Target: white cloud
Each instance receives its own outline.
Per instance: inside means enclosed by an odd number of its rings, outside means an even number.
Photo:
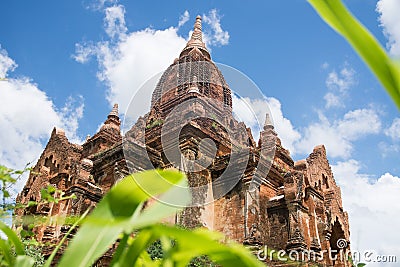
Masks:
[[[350,86],[354,84],[354,79],[355,71],[351,68],[347,67],[343,67],[339,73],[335,71],[330,72],[328,75],[326,82],[328,89],[335,91],[340,91],[338,92],[345,93],[350,87]]]
[[[392,123],[391,126],[384,131],[385,135],[386,135],[392,138],[392,140],[396,141],[400,141],[400,118],[395,118]]]
[[[212,31],[211,33],[207,32],[204,33],[204,38],[207,46],[214,45],[227,45],[229,42],[229,32],[223,30],[220,22],[221,18],[221,17],[216,9],[211,9],[213,10],[209,11],[208,15],[203,14],[203,19],[206,24],[210,25]]]
[[[319,122],[311,123],[300,132],[294,127],[289,119],[284,117],[280,101],[275,98],[257,99],[252,99],[245,97],[240,99],[234,94],[232,100],[234,113],[237,118],[251,128],[253,135],[256,140],[259,138],[259,132],[262,128],[265,120],[265,115],[268,109],[271,111],[275,129],[282,142],[283,147],[287,148],[292,154],[309,154],[316,145],[323,144],[326,146],[328,155],[334,158],[349,158],[354,148],[353,142],[358,140],[368,135],[381,133],[381,121],[377,111],[371,108],[359,109],[347,112],[342,118],[331,121],[321,112],[319,114]]]
[[[329,65],[329,63],[328,62],[324,62],[321,66],[321,68],[325,70],[326,69],[328,69]]]
[[[2,49],[0,44],[0,78],[2,78],[6,77],[7,73],[13,71],[17,66],[17,65],[8,55],[6,51],[7,50]]]
[[[315,145],[323,144],[326,146],[328,155],[332,157],[337,157],[346,158],[350,157],[353,149],[353,142],[367,135],[380,133],[381,127],[381,122],[377,112],[372,109],[357,109],[346,113],[342,119],[338,119],[331,122],[321,113],[319,115],[319,122],[309,124],[304,130],[303,138],[295,144],[296,151],[303,153],[309,153]]]
[[[328,156],[335,158],[349,158],[354,148],[354,142],[368,135],[381,133],[381,121],[378,111],[373,108],[358,109],[349,111],[340,118],[329,120],[321,110],[318,114],[319,118],[318,122],[309,123],[306,127],[300,130],[295,128],[289,119],[284,117],[280,101],[274,98],[256,99],[243,98],[241,102],[235,94],[232,98],[233,104],[233,110],[238,119],[246,123],[246,125],[252,129],[253,136],[257,139],[264,123],[266,110],[270,109],[276,131],[284,147],[288,149],[293,155],[308,155],[316,145],[324,144],[327,149]],[[333,72],[328,76],[327,83],[331,90],[335,90],[339,92],[345,92],[354,83],[353,78],[354,72],[351,68],[345,67],[339,73]]]
[[[280,102],[278,99],[271,97],[264,99],[252,99],[245,97],[239,99],[236,95],[232,95],[232,101],[233,111],[235,116],[238,120],[243,121],[247,126],[251,128],[255,140],[257,141],[259,137],[259,131],[262,130],[265,120],[266,113],[270,110],[275,129],[282,142],[282,145],[292,153],[294,153],[294,142],[300,138],[300,133],[295,130],[290,120],[284,117],[282,111]]]
[[[84,106],[84,97],[80,95],[74,98],[74,97],[69,96],[67,99],[64,106],[60,109],[55,109],[58,116],[58,123],[54,125],[58,125],[65,130],[67,136],[70,142],[79,144],[84,142],[77,134],[79,126],[79,119],[83,118]]]
[[[290,120],[284,117],[282,110],[280,101],[277,99],[272,97],[268,97],[268,103],[270,108],[275,128],[279,138],[281,139],[283,147],[287,149],[292,153],[296,153],[294,143],[299,140],[301,136],[299,132],[295,130]],[[262,121],[262,126],[265,121],[265,114]]]
[[[338,131],[338,133],[346,139],[352,141],[356,140],[368,134],[378,134],[381,129],[381,123],[380,119],[376,110],[372,109],[358,109],[351,111],[347,112],[341,120],[335,122],[335,127]]]
[[[179,28],[185,24],[185,23],[189,21],[190,17],[188,10],[185,10],[183,15],[180,16],[178,24],[178,28]]]
[[[127,31],[127,28],[125,24],[125,9],[123,5],[112,5],[114,6],[107,7],[105,10],[104,26],[106,32],[110,38],[114,38],[117,37],[121,39],[124,38]]]
[[[400,256],[400,249],[398,246],[398,240],[400,240],[400,232],[396,229],[400,222],[400,217],[396,215],[400,214],[400,207],[398,204],[400,201],[400,178],[391,174],[386,173],[377,179],[365,174],[360,173],[361,163],[351,158],[350,160],[333,164],[332,169],[336,180],[342,191],[343,207],[348,211],[349,215],[351,236],[351,248],[358,251],[373,250],[375,255],[397,255],[398,260]],[[369,263],[368,266],[378,266]]]
[[[91,43],[76,43],[75,46],[75,54],[72,55],[72,58],[76,60],[77,62],[81,63],[85,63],[89,60],[91,56],[95,55],[96,51],[97,51],[97,47]]]
[[[126,110],[132,97],[137,93],[143,83],[157,74],[163,71],[170,65],[186,44],[186,40],[177,34],[177,28],[172,27],[164,30],[159,30],[147,29],[127,34],[126,38],[114,44],[107,42],[98,43],[96,49],[92,52],[96,53],[99,66],[98,78],[103,81],[108,85],[107,98],[110,104],[118,103],[122,112]],[[141,101],[135,101],[136,104],[142,105],[135,107],[135,114],[131,114],[135,119],[145,111],[150,110],[150,102],[152,90],[146,90],[143,95]]]
[[[352,144],[347,140],[338,134],[333,125],[325,118],[316,123],[312,123],[306,127],[303,131],[303,137],[300,141],[296,143],[296,152],[307,154],[311,152],[313,148],[317,145],[324,144],[327,150],[328,155],[332,157],[346,157],[350,156],[352,149]]]
[[[379,148],[382,153],[382,155],[384,158],[391,155],[397,156],[397,155],[400,151],[400,118],[395,118],[390,126],[384,130],[384,134],[389,137],[390,137],[392,142],[388,142],[382,141],[379,144]]]
[[[118,0],[96,0],[92,2],[91,2],[88,4],[87,4],[86,8],[89,9],[97,11],[98,10],[103,10],[105,6],[117,4],[118,2]]]
[[[355,70],[347,66],[346,66],[341,69],[339,73],[335,71],[330,72],[326,80],[326,85],[329,91],[324,97],[326,103],[325,108],[337,107],[344,107],[343,99],[346,97],[351,86],[355,84]]]
[[[79,119],[82,117],[83,109],[83,100],[81,96],[76,100],[70,97],[63,108],[57,109],[44,91],[40,90],[37,85],[27,78],[10,78],[6,81],[0,81],[0,98],[3,102],[0,106],[0,123],[1,127],[0,136],[0,163],[12,168],[20,169],[24,167],[26,163],[30,162],[34,163],[44,148],[44,143],[47,142],[53,127],[57,126],[65,129],[67,136],[74,141],[80,141],[76,133]],[[12,71],[16,64],[10,64],[6,62],[14,62],[7,55],[6,50],[0,50],[0,54],[7,57],[0,62],[0,68],[8,72]],[[17,186],[21,187],[22,183]]]
[[[396,0],[379,0],[377,3],[377,7],[376,9],[380,14],[379,20],[383,28],[384,32],[388,39],[388,43],[387,45],[390,53],[396,56],[400,56],[400,18],[398,14],[400,13],[400,1]]]
[[[380,142],[378,145],[379,148],[382,153],[382,157],[384,158],[387,157],[391,155],[393,155],[397,156],[397,152],[398,154],[400,151],[400,145],[396,143],[392,144],[389,144],[385,142]]]
[[[268,110],[268,104],[265,100],[261,99],[257,99],[253,100],[247,97],[239,97],[234,94],[232,96],[232,104],[233,114],[238,121],[243,121],[246,125],[252,129],[253,135],[256,135],[259,130],[262,129],[263,124],[261,123],[262,118]],[[256,136],[253,137],[256,138]]]
[[[333,92],[329,92],[325,94],[324,99],[326,102],[325,108],[338,107],[342,107],[344,106],[342,102],[341,103],[340,98],[339,96],[332,93]]]
[[[106,93],[108,101],[111,107],[115,103],[119,103],[121,112],[125,112],[133,96],[138,93],[138,90],[146,81],[164,71],[173,61],[179,54],[186,44],[187,40],[178,34],[179,27],[183,25],[189,18],[189,12],[185,11],[178,23],[178,27],[171,27],[166,29],[158,30],[147,28],[143,30],[132,32],[127,31],[124,18],[125,10],[123,6],[114,3],[113,6],[105,8],[105,30],[111,40],[95,43],[89,42],[76,44],[76,50],[73,57],[77,62],[84,63],[92,56],[96,56],[99,68],[98,75],[99,80],[105,82],[108,88]],[[213,45],[222,44],[227,44],[229,38],[229,34],[221,29],[220,18],[216,10],[211,10],[205,21],[211,25],[213,32],[209,39]],[[155,80],[152,88],[141,93],[141,101],[135,101],[136,106],[128,119],[134,121],[146,111],[150,109],[150,104],[151,94],[157,81]]]

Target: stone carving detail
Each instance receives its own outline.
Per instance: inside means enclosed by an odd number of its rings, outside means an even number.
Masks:
[[[261,234],[259,230],[257,225],[254,223],[253,223],[250,230],[250,235],[248,239],[245,242],[249,244],[262,244],[261,239]]]

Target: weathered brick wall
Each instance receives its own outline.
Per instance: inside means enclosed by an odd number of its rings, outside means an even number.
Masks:
[[[233,190],[224,197],[219,199],[214,202],[214,213],[215,219],[214,230],[224,233],[229,239],[234,240],[238,242],[243,242],[245,237],[244,234],[245,231],[244,226],[245,217],[244,219],[244,212],[245,196],[240,182]]]

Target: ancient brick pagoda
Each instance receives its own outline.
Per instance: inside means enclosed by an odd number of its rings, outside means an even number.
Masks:
[[[70,143],[62,130],[55,127],[46,146],[21,193],[17,196],[17,202],[24,203],[40,200],[40,189],[51,184],[67,194],[75,194],[77,198],[49,204],[40,205],[17,211],[18,215],[79,215],[89,208],[94,207],[108,190],[120,179],[129,173],[154,168],[180,168],[186,172],[193,191],[194,206],[188,207],[171,219],[175,223],[191,227],[201,226],[224,233],[228,238],[254,248],[259,248],[265,245],[272,249],[282,249],[288,251],[309,251],[321,257],[320,263],[325,266],[351,266],[339,257],[333,261],[335,254],[348,252],[349,246],[342,248],[338,245],[338,240],[343,239],[349,243],[349,233],[348,214],[343,210],[340,189],[336,184],[323,146],[316,146],[307,159],[294,162],[289,153],[281,144],[268,115],[258,143],[254,141],[250,129],[233,117],[231,91],[222,74],[214,63],[202,39],[201,18],[197,16],[192,36],[179,56],[163,74],[153,93],[150,111],[136,122],[123,138],[121,134],[118,104],[114,106],[100,130],[81,145]],[[56,243],[67,232],[68,227],[55,224],[34,228],[38,241]],[[98,265],[107,265],[107,255],[98,261]],[[179,153],[172,153],[175,142]],[[214,145],[201,141],[205,139],[212,140]],[[281,263],[267,260],[272,265]]]

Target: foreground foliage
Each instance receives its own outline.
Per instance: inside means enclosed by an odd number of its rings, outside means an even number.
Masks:
[[[109,191],[97,206],[95,210],[85,220],[60,261],[59,266],[90,266],[97,259],[106,252],[115,241],[120,240],[110,266],[187,266],[195,256],[207,255],[215,262],[224,266],[258,266],[262,264],[242,246],[231,242],[224,244],[220,242],[225,238],[220,234],[214,233],[204,229],[188,230],[173,226],[164,225],[157,223],[162,219],[175,214],[179,209],[162,203],[171,203],[175,197],[189,204],[190,198],[189,190],[182,190],[181,187],[188,187],[185,175],[177,171],[165,170],[158,170],[139,173],[126,177]],[[146,249],[157,240],[161,241],[162,258],[157,257],[153,260]],[[158,196],[159,201],[144,209],[142,207],[145,200],[149,199],[149,195]],[[140,188],[139,184],[146,189],[146,193]]]

